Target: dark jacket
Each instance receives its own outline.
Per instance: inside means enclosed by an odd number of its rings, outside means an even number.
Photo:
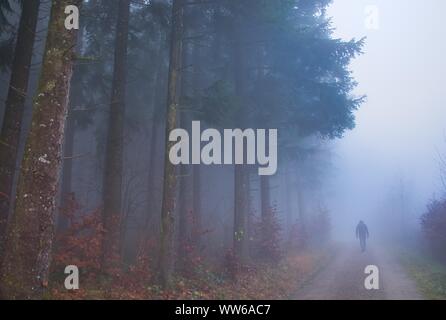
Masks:
[[[361,222],[357,225],[356,230],[356,237],[359,238],[368,238],[369,236],[368,228],[367,227],[365,223]]]

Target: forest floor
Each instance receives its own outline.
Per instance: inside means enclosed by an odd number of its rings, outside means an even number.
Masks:
[[[277,264],[257,263],[238,274],[237,280],[232,279],[220,269],[207,268],[203,265],[194,269],[194,276],[176,277],[170,290],[162,290],[157,286],[141,281],[134,275],[122,276],[120,280],[108,285],[100,284],[94,281],[81,281],[80,290],[68,292],[62,288],[53,287],[48,299],[156,299],[197,299],[201,300],[214,299],[232,300],[243,299],[253,300],[264,299],[329,300],[393,300],[446,299],[446,267],[421,255],[378,246],[370,246],[365,253],[361,253],[358,245],[338,245],[333,247],[292,254],[283,259]],[[369,264],[379,267],[379,290],[366,290],[364,283],[367,276],[365,269]]]
[[[272,300],[285,299],[290,299],[298,288],[314,277],[333,257],[336,251],[333,247],[291,254],[284,258],[277,264],[265,263],[257,263],[239,273],[236,280],[231,278],[221,270],[201,266],[195,269],[195,275],[191,277],[176,277],[170,290],[162,290],[157,286],[135,281],[135,277],[123,277],[112,284],[102,285],[93,280],[81,282],[79,290],[68,291],[59,285],[51,288],[48,299],[84,299],[88,300],[105,299],[134,299],[143,300],[179,299],[183,300],[195,299],[250,300],[268,299]]]
[[[346,245],[339,248],[333,260],[310,281],[306,285],[296,292],[294,299],[301,300],[398,300],[402,299],[411,300],[416,300],[423,299],[423,295],[419,291],[415,282],[398,260],[398,256],[383,248],[377,247],[369,247],[366,252],[361,253],[359,246],[352,246]],[[368,274],[365,274],[365,267],[369,265],[374,265],[378,267],[379,271],[379,289],[375,290],[366,290],[364,282]]]

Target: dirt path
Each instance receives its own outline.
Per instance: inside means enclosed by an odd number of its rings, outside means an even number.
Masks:
[[[377,248],[369,248],[366,253],[361,253],[358,247],[346,246],[341,248],[331,262],[326,266],[310,281],[299,290],[294,298],[300,300],[334,300],[338,299],[345,300],[362,300],[366,299],[377,300],[387,299],[392,300],[407,299],[411,300],[422,299],[422,296],[418,292],[414,283],[407,275],[394,257],[388,254],[385,250]],[[379,268],[380,284],[380,290],[367,290],[364,286],[364,281],[366,277],[364,270],[367,265],[375,265]]]

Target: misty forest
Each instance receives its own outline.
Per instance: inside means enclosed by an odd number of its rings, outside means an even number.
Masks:
[[[0,299],[446,299],[446,162],[444,73],[445,29],[441,20],[446,4],[438,1],[396,1],[327,0],[0,0]],[[170,134],[181,128],[189,140],[177,154],[187,161],[174,163],[171,151],[179,146]],[[237,154],[237,137],[226,136],[227,129],[240,129],[242,152]]]

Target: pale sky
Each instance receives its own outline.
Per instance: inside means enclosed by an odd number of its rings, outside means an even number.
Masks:
[[[438,152],[443,151],[446,155],[446,87],[443,79],[446,72],[446,29],[444,25],[444,14],[446,10],[446,1],[438,0],[335,0],[327,13],[333,17],[333,25],[336,29],[335,36],[345,39],[367,37],[363,55],[353,62],[351,68],[359,84],[356,93],[368,95],[367,101],[357,113],[357,128],[346,134],[345,138],[335,143],[335,166],[337,170],[333,182],[332,207],[335,215],[345,217],[341,224],[348,229],[360,219],[374,215],[400,177],[404,178],[411,190],[411,210],[413,215],[421,214],[429,198],[440,190]],[[375,6],[379,15],[378,30],[366,29],[367,6]]]

